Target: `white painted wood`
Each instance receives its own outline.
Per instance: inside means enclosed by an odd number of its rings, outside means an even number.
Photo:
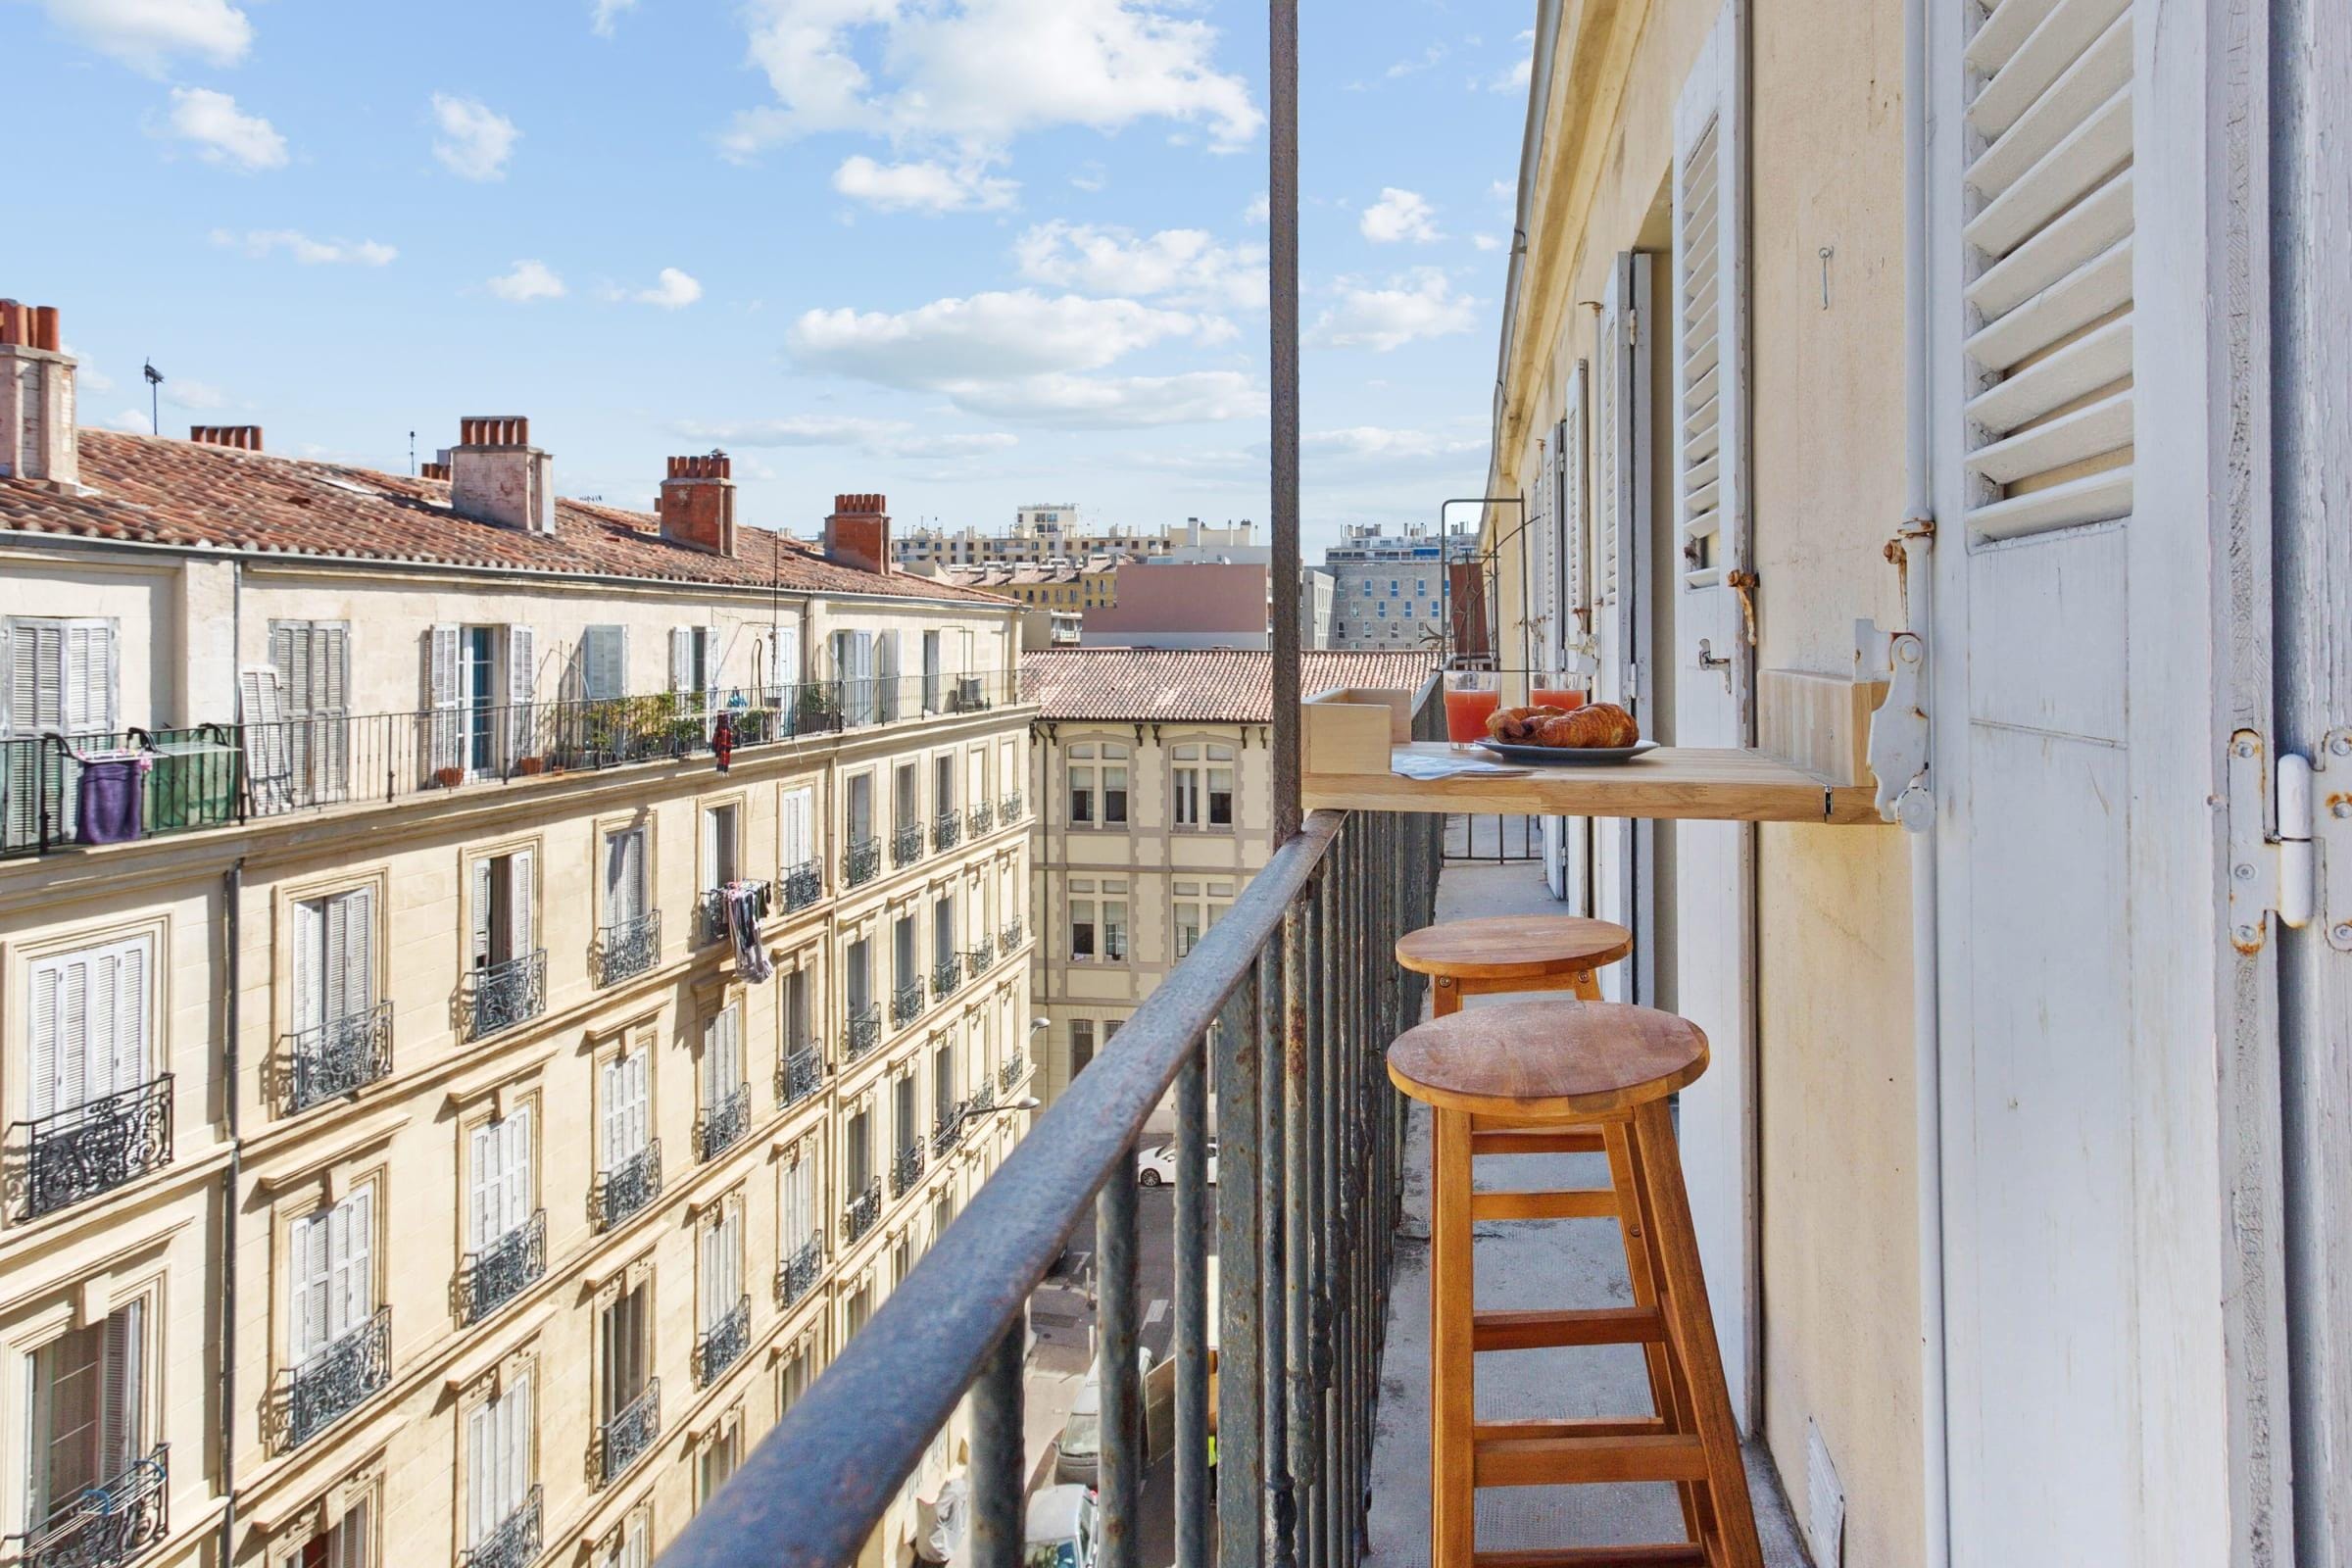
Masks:
[[[1655,727],[1643,702],[1649,647],[1650,433],[1650,368],[1645,334],[1655,330],[1649,256],[1623,252],[1610,270],[1596,330],[1594,361],[1592,610],[1595,648],[1594,698],[1623,705],[1647,728]],[[1652,997],[1654,891],[1642,874],[1653,831],[1647,822],[1596,818],[1592,824],[1593,913],[1635,931],[1633,959],[1601,971],[1601,987],[1608,1001],[1647,1001]]]

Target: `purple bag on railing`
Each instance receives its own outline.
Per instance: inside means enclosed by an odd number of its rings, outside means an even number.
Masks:
[[[82,768],[77,797],[77,842],[88,846],[136,841],[142,835],[143,768],[138,759],[128,759],[86,761]]]

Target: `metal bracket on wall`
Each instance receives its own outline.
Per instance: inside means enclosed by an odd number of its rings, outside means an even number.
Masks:
[[[1934,821],[1935,803],[1926,781],[1930,753],[1929,721],[1925,709],[1925,642],[1917,632],[1886,632],[1869,618],[1855,622],[1855,671],[1858,678],[1888,680],[1886,698],[1872,715],[1866,754],[1876,785],[1875,803],[1882,818],[1923,833]]]
[[[2266,913],[2276,911],[2282,926],[2296,930],[2319,918],[2328,947],[2352,954],[2352,727],[2337,727],[2324,735],[2314,759],[2287,752],[2278,758],[2275,769],[2266,767],[2265,737],[2251,728],[2234,732],[2228,747],[2227,773],[2230,853],[2229,906],[2232,945],[2246,953],[2258,952],[2267,936]],[[2331,861],[2338,873],[2330,885],[2326,873]]]

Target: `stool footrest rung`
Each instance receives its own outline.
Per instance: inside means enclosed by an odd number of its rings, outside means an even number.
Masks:
[[[1664,1343],[1665,1329],[1662,1316],[1656,1307],[1625,1307],[1565,1309],[1491,1310],[1472,1315],[1472,1348],[1474,1351],[1545,1348],[1624,1344]]]
[[[1615,1218],[1620,1210],[1614,1191],[1605,1188],[1551,1191],[1523,1191],[1476,1192],[1470,1198],[1471,1220],[1526,1220],[1594,1218]]]
[[[1490,1126],[1484,1117],[1475,1120],[1471,1148],[1474,1155],[1605,1153],[1605,1135],[1597,1129],[1520,1127],[1504,1124]]]
[[[1661,1543],[1655,1544],[1510,1549],[1475,1552],[1474,1568],[1706,1568],[1705,1549],[1696,1543]]]
[[[1473,1486],[1483,1488],[1617,1483],[1705,1481],[1708,1476],[1705,1448],[1697,1435],[1659,1434],[1635,1437],[1473,1438]]]

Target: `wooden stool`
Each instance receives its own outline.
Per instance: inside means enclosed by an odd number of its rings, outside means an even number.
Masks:
[[[1632,1563],[1761,1568],[1760,1548],[1665,1099],[1706,1068],[1706,1040],[1687,1019],[1640,1006],[1563,999],[1509,1003],[1431,1020],[1401,1035],[1387,1054],[1392,1082],[1434,1111],[1432,1568],[1521,1568]],[[1626,1240],[1634,1304],[1625,1308],[1476,1311],[1471,1235],[1478,1221],[1618,1217]],[[1483,1555],[1475,1552],[1474,1498],[1477,1488],[1665,1481],[1678,1485],[1689,1541],[1645,1546],[1566,1547]],[[1473,1404],[1475,1351],[1640,1343],[1648,1361],[1655,1413],[1645,1417],[1478,1421]],[[1611,1168],[1609,1188],[1556,1193],[1473,1193],[1474,1117],[1598,1137]]]
[[[1567,990],[1588,1001],[1601,1000],[1594,971],[1631,954],[1632,933],[1614,922],[1575,916],[1493,916],[1450,921],[1410,931],[1396,941],[1395,953],[1401,967],[1434,977],[1432,1012],[1441,1018],[1460,1009],[1464,996],[1502,993]]]

